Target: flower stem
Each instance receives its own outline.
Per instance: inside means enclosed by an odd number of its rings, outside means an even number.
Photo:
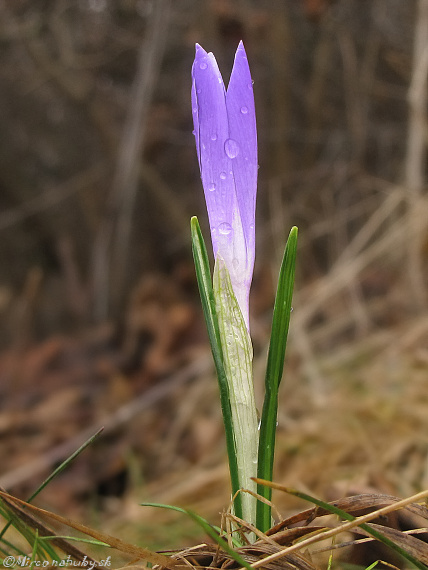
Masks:
[[[239,482],[240,488],[256,492],[256,484],[251,478],[256,476],[257,472],[258,440],[258,421],[254,395],[252,371],[252,363],[253,353],[250,336],[233,290],[228,270],[221,256],[216,256],[213,278],[213,288],[216,304],[224,367],[228,383]],[[242,518],[249,523],[256,525],[256,498],[248,493],[242,493]]]

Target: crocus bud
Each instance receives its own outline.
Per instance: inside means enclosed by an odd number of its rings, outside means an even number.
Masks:
[[[253,86],[244,46],[241,41],[237,50],[228,88],[226,89],[214,55],[205,51],[201,46],[196,45],[196,54],[192,70],[192,104],[194,128],[198,158],[209,218],[214,255],[222,257],[229,273],[232,286],[246,325],[249,330],[249,291],[252,279],[255,253],[255,211],[258,163],[257,158],[257,140]]]

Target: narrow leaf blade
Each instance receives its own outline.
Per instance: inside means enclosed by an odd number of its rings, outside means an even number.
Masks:
[[[261,420],[258,459],[258,478],[272,481],[278,402],[278,392],[283,373],[284,362],[290,318],[292,307],[292,299],[294,284],[297,247],[297,227],[292,227],[287,242],[280,270],[277,290],[273,314],[272,327],[265,381],[265,396]],[[258,500],[257,507],[257,528],[264,533],[271,527],[271,506]],[[259,484],[256,492],[270,501],[272,490]]]
[[[236,496],[234,504],[235,514],[242,519],[242,497],[238,492],[240,487],[239,482],[236,448],[234,436],[228,384],[223,362],[223,357],[216,308],[207,251],[197,217],[191,217],[191,230],[192,248],[198,285],[210,343],[217,374],[223,418],[225,429],[226,441],[232,490],[232,495]]]

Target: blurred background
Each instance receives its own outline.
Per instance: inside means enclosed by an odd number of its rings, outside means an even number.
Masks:
[[[189,227],[190,215],[198,215],[208,240],[206,213],[192,133],[190,90],[195,41],[214,53],[227,83],[239,39],[244,40],[254,81],[259,139],[259,174],[256,265],[251,301],[256,391],[260,405],[276,278],[290,226],[300,227],[297,275],[285,376],[281,392],[275,481],[328,498],[370,490],[406,496],[428,487],[428,317],[427,310],[428,210],[426,191],[428,0],[57,0],[0,0],[0,484],[24,499],[62,461],[101,426],[106,428],[96,442],[41,494],[38,504],[155,549],[195,544],[195,527],[181,515],[138,506],[144,500],[191,507],[217,524],[230,499],[225,449],[216,383],[192,264]],[[273,496],[282,513],[305,506],[279,494]]]

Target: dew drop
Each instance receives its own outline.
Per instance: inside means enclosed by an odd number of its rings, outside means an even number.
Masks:
[[[212,134],[211,136],[211,140],[214,141],[218,140],[217,139],[217,135],[216,134]]]
[[[227,139],[225,142],[225,147],[224,145],[226,155],[230,158],[232,159],[236,157],[239,153],[239,146],[237,142],[233,139]]]
[[[218,228],[220,234],[224,235],[228,235],[232,232],[232,228],[230,224],[225,222],[221,224],[220,224]]]
[[[211,183],[208,187],[208,189],[211,193],[212,192],[214,191],[216,187],[215,183]]]
[[[240,110],[242,114],[247,114],[248,112],[248,108],[246,106],[242,106]]]
[[[225,172],[220,172],[220,178],[221,180],[225,180],[227,176]]]
[[[201,70],[205,70],[207,67],[207,63],[205,62],[201,62],[200,64],[200,68]]]
[[[200,94],[201,93],[201,89],[197,89],[197,94]]]

